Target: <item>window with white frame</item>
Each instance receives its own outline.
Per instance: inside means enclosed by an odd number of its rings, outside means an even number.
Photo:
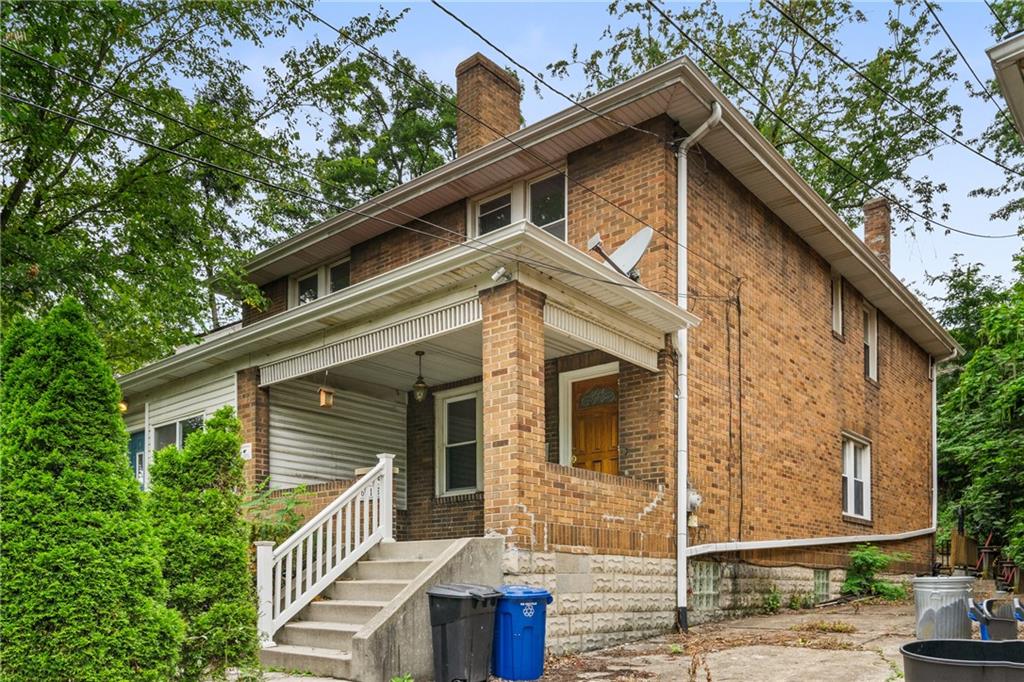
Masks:
[[[566,240],[566,177],[559,173],[530,183],[528,195],[529,209],[528,214],[530,222],[562,240]]]
[[[842,481],[842,506],[843,514],[864,519],[871,519],[871,475],[870,444],[866,440],[849,435],[844,435],[842,442],[843,470]]]
[[[877,309],[865,303],[863,314],[863,325],[864,373],[866,378],[878,381],[878,358]]]
[[[482,398],[481,389],[479,385],[435,393],[436,469],[436,489],[439,496],[476,492],[482,489]]]
[[[839,335],[843,335],[843,278],[837,273],[833,273],[831,280],[831,298],[832,328],[835,333]]]
[[[498,196],[478,203],[477,208],[477,230],[479,235],[483,235],[512,224],[512,195],[511,191]]]
[[[292,278],[290,296],[290,307],[296,307],[316,300],[326,295],[348,287],[351,283],[351,259],[347,256],[339,260],[326,265],[320,266],[313,270]]]
[[[188,435],[195,431],[202,429],[204,422],[203,415],[198,415],[155,427],[153,431],[153,452],[158,451],[168,446],[173,445],[179,448],[183,447]]]

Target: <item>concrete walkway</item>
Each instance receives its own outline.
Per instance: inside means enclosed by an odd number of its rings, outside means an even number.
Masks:
[[[903,643],[914,639],[914,615],[912,602],[895,605],[859,605],[784,612],[771,616],[759,616],[692,628],[686,635],[673,634],[610,649],[549,659],[544,680],[551,682],[659,680],[712,680],[716,682],[758,680],[779,682],[813,680],[880,682],[902,679],[902,659],[898,650]]]

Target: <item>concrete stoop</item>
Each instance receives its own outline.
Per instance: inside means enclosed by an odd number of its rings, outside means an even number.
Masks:
[[[503,540],[499,538],[465,538],[460,539],[385,543],[378,545],[274,635],[275,646],[263,648],[259,656],[263,665],[270,668],[364,682],[388,681],[394,676],[409,674],[418,679],[430,678],[432,671],[432,647],[426,589],[441,582],[500,583]]]

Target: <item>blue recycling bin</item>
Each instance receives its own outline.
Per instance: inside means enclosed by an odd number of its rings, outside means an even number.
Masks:
[[[553,599],[551,594],[545,589],[518,585],[504,585],[497,588],[502,595],[498,600],[495,613],[494,640],[492,651],[492,671],[495,676],[508,680],[537,680],[543,675],[544,662],[546,609]]]

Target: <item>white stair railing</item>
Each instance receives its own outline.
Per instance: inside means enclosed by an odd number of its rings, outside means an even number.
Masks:
[[[376,465],[282,544],[275,548],[272,542],[256,542],[257,595],[259,608],[258,625],[263,646],[273,646],[273,635],[285,624],[378,543],[393,541],[392,518],[393,454],[380,454]]]

